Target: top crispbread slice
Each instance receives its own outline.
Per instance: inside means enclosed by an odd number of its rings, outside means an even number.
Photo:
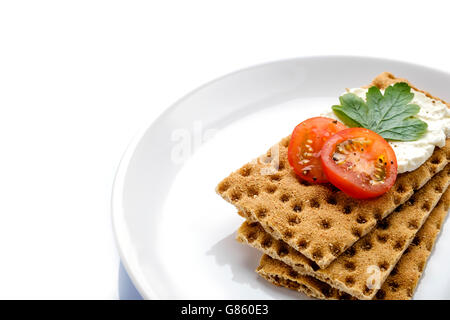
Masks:
[[[412,242],[375,296],[376,300],[407,300],[411,299],[424,270],[425,266],[444,221],[448,213],[450,202],[450,190],[448,189],[421,228]],[[312,297],[335,300],[340,299],[352,299],[353,297],[311,276],[300,274],[288,265],[279,260],[274,259],[268,255],[264,254],[256,271],[264,278],[276,285],[285,287],[302,292]]]
[[[261,224],[266,231],[276,238],[282,240],[316,263],[321,268],[325,268],[343,252],[363,236],[373,229],[377,222],[387,216],[397,207],[406,201],[418,189],[445,166],[450,158],[449,143],[443,148],[436,149],[431,158],[415,171],[400,174],[394,186],[383,196],[369,200],[359,200],[351,198],[330,185],[311,185],[300,180],[288,164],[287,157],[287,149],[290,137],[288,137],[269,150],[267,154],[245,165],[219,183],[216,190],[221,196],[247,215],[252,217]],[[406,80],[393,77],[390,73],[383,73],[371,83],[383,88],[395,82]],[[278,170],[274,169],[278,163]]]
[[[357,242],[342,255],[334,261],[325,269],[314,269],[313,265],[309,264],[308,259],[279,240],[275,240],[269,235],[256,223],[245,222],[238,231],[238,240],[246,243],[260,250],[274,258],[282,261],[291,266],[295,271],[312,276],[360,299],[372,299],[379,289],[372,285],[371,280],[376,271],[378,284],[382,284],[401,257],[434,207],[438,202],[450,183],[450,164],[422,188],[405,204],[389,216],[380,222],[376,229],[372,231]]]

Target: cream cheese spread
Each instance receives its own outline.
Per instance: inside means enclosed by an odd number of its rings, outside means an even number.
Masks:
[[[412,171],[421,166],[433,153],[435,147],[444,147],[446,139],[450,137],[450,110],[443,102],[428,97],[423,93],[410,89],[414,93],[414,97],[411,103],[419,106],[420,110],[416,117],[427,123],[428,127],[426,133],[419,139],[415,141],[388,141],[396,155],[398,166],[398,173],[402,173]],[[365,100],[368,89],[362,88],[354,88],[347,91],[356,95]],[[323,116],[337,119],[336,115],[331,110]]]

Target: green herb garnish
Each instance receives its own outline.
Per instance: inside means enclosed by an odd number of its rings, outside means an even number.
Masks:
[[[413,117],[419,112],[420,108],[417,104],[410,104],[414,96],[409,85],[403,82],[387,87],[383,95],[379,89],[374,86],[370,88],[366,94],[366,101],[351,93],[344,94],[339,99],[341,104],[332,106],[332,109],[340,120],[350,127],[364,127],[377,133],[387,140],[408,141],[414,141],[421,137],[427,130],[427,123],[418,119]]]

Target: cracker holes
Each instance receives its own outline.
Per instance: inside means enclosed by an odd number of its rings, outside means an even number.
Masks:
[[[289,275],[290,277],[295,279],[299,277],[299,273],[294,270],[290,270],[289,273]]]
[[[352,271],[356,270],[356,266],[354,262],[350,261],[346,261],[344,264],[344,268],[350,271]]]
[[[361,239],[361,230],[358,228],[352,228],[351,232],[353,236],[354,236],[359,239],[360,237]]]
[[[356,253],[356,251],[355,247],[351,247],[347,249],[344,253],[345,255],[349,257],[353,257]]]
[[[368,221],[367,220],[364,216],[360,215],[359,214],[356,220],[357,223],[360,224],[364,224]]]
[[[397,240],[394,245],[393,248],[393,249],[398,251],[402,250],[403,246],[404,248],[405,242],[404,240]]]
[[[410,220],[408,223],[408,228],[412,230],[415,230],[419,228],[419,224],[417,220]]]
[[[382,214],[381,209],[377,208],[375,208],[373,214],[374,219],[377,221],[381,221],[382,219]]]
[[[387,230],[389,227],[389,222],[385,219],[380,221],[377,224],[376,228],[380,230]]]
[[[248,177],[251,173],[252,172],[252,168],[249,166],[244,166],[246,167],[242,167],[239,171],[240,175],[244,177]]]
[[[271,237],[268,237],[264,238],[261,244],[261,246],[266,249],[267,249],[271,247],[273,243],[273,241]]]
[[[295,203],[293,206],[292,210],[297,213],[298,213],[302,211],[302,204],[300,203]]]
[[[267,215],[267,209],[265,208],[259,208],[258,210],[257,208],[256,214],[259,219],[264,219]]]
[[[411,206],[413,206],[415,204],[416,200],[416,199],[413,195],[412,198],[411,196],[409,200],[408,198],[407,204]]]
[[[404,193],[406,191],[404,186],[403,184],[399,184],[396,189],[396,192],[400,194]]]
[[[349,205],[347,205],[343,207],[342,212],[345,214],[350,214],[352,211],[352,207]]]
[[[377,241],[382,244],[386,243],[388,239],[388,235],[382,234],[378,234],[377,237]]]
[[[337,205],[337,201],[336,197],[332,196],[330,197],[328,197],[326,201],[328,204],[333,205]]]
[[[286,245],[282,245],[278,248],[277,253],[277,255],[282,258],[282,257],[286,256],[289,252],[288,247]]]
[[[320,208],[320,202],[316,199],[311,199],[309,203],[311,207],[312,208],[316,208],[316,209]]]
[[[347,276],[345,279],[345,282],[348,287],[352,287],[355,283],[355,279],[351,276]]]
[[[394,194],[394,200],[393,198],[394,205],[398,206],[401,202],[402,201],[402,197],[401,196],[396,194],[395,196]]]
[[[341,253],[341,250],[339,244],[330,244],[329,247],[331,254],[336,257]]]
[[[232,190],[231,197],[231,201],[236,202],[240,200],[242,196],[242,193],[240,191],[236,190],[234,190],[233,192]]]
[[[284,203],[289,201],[290,197],[290,195],[285,193],[280,196],[280,201]]]
[[[430,211],[431,207],[431,205],[428,201],[424,203],[423,203],[421,207],[422,210],[425,211]]]
[[[253,198],[257,197],[259,194],[259,190],[255,187],[250,187],[247,189],[247,193],[248,197]]]
[[[298,245],[299,249],[303,250],[307,248],[308,246],[308,242],[306,240],[302,239],[301,238],[298,242]]]
[[[258,227],[258,222],[252,222],[247,225],[251,228],[254,228]]]
[[[390,280],[389,282],[388,280],[388,285],[391,291],[394,292],[398,291],[399,286],[398,282],[397,282],[394,280]]]
[[[316,260],[321,260],[323,258],[323,254],[321,250],[319,249],[315,249],[312,254],[313,259]]]
[[[284,239],[291,239],[293,237],[293,233],[292,232],[288,230],[289,231],[284,232],[283,237],[284,235]]]
[[[436,172],[436,167],[435,166],[431,166],[428,168],[431,175],[434,175]]]
[[[434,165],[437,165],[441,163],[442,159],[439,157],[434,157],[431,159],[431,163]]]
[[[372,246],[372,242],[368,239],[364,239],[361,243],[361,249],[365,251],[367,251],[371,250],[373,245]]]
[[[271,181],[279,181],[281,180],[281,176],[277,174],[273,175],[271,175],[270,178]]]
[[[288,220],[288,224],[291,226],[293,226],[298,225],[301,221],[299,217],[297,216],[290,216]]]
[[[274,192],[277,190],[277,186],[273,185],[268,185],[265,187],[265,191],[270,194],[276,193]]]
[[[381,271],[386,271],[389,267],[389,263],[387,261],[383,261],[379,263],[378,266],[379,267]]]
[[[380,289],[376,294],[376,298],[380,300],[383,300],[385,298],[386,294],[384,290]]]
[[[434,188],[435,192],[441,194],[439,193],[443,193],[443,189],[442,186],[438,185],[437,184]]]
[[[368,296],[372,294],[373,293],[373,289],[371,289],[366,286],[365,285],[363,291],[364,295]]]
[[[254,242],[257,238],[257,233],[255,232],[251,232],[247,234],[247,241],[250,243]]]
[[[323,229],[329,229],[331,226],[331,224],[329,220],[325,219],[324,219],[320,221],[320,227]]]

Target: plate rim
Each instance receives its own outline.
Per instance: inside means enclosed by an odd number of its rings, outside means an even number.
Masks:
[[[417,63],[407,62],[401,60],[375,56],[345,55],[310,55],[308,56],[300,56],[283,59],[271,60],[242,68],[215,78],[195,88],[177,100],[168,107],[163,110],[158,116],[139,128],[125,149],[117,166],[112,186],[110,205],[113,235],[121,262],[136,289],[143,298],[151,300],[158,299],[158,294],[149,286],[144,284],[145,280],[143,275],[134,263],[138,260],[133,257],[132,244],[125,227],[125,217],[122,198],[124,187],[124,183],[130,162],[136,148],[148,130],[149,130],[162,118],[191,96],[217,82],[240,73],[274,64],[283,63],[288,63],[292,61],[306,61],[314,59],[357,59],[400,64],[414,68],[420,68],[429,72],[437,72],[450,76],[450,72]]]

